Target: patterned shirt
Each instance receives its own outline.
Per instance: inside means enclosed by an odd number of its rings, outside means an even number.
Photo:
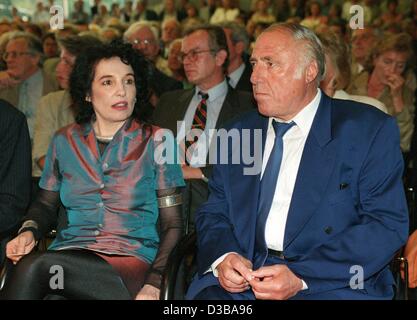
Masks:
[[[158,208],[156,190],[184,186],[181,168],[178,164],[157,164],[155,156],[161,142],[155,139],[155,132],[163,130],[152,126],[143,126],[136,121],[128,120],[116,134],[104,151],[100,154],[92,124],[72,124],[58,131],[55,135],[47,153],[44,170],[39,184],[41,188],[51,191],[59,191],[61,200],[67,211],[68,221],[67,227],[60,231],[49,249],[83,248],[108,254],[113,254],[135,256],[149,263],[153,261],[157,253],[159,241],[157,230]],[[171,147],[175,148],[174,138]]]

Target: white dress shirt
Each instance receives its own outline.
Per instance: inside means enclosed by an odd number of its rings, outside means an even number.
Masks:
[[[296,179],[302,155],[307,138],[321,98],[321,93],[319,89],[313,100],[296,115],[293,119],[287,122],[295,121],[295,125],[289,129],[283,138],[283,154],[275,192],[270,211],[266,222],[265,233],[265,239],[268,248],[280,251],[283,251],[285,228],[289,209]],[[272,118],[270,118],[265,145],[261,175],[263,175],[264,171],[275,141],[275,132],[272,125]],[[283,120],[276,119],[278,122]]]
[[[246,67],[244,63],[242,63],[238,68],[228,75],[229,79],[229,83],[231,87],[235,89]]]

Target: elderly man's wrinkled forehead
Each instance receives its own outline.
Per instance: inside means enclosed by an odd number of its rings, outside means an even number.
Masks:
[[[136,30],[133,35],[133,36],[137,37],[141,37],[145,38],[149,40],[157,40],[155,35],[149,26],[142,26]]]
[[[277,29],[279,28],[271,30],[267,30],[261,33],[256,42],[255,47],[261,41],[264,48],[269,48],[274,50],[283,48],[288,49],[293,49],[298,51],[304,42],[303,40],[297,40],[289,30],[283,29]]]

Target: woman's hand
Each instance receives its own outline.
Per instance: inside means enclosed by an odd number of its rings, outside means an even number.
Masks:
[[[6,256],[15,264],[24,256],[32,251],[36,244],[35,238],[32,231],[25,231],[7,243],[6,248]]]
[[[405,81],[405,79],[400,75],[396,74],[392,74],[388,76],[387,75],[386,83],[389,87],[393,102],[395,111],[397,114],[402,112],[404,107],[404,104],[402,94],[403,88]]]
[[[402,89],[405,82],[405,80],[401,75],[395,74],[391,74],[387,76],[386,83],[390,88],[391,94],[393,97],[397,97],[402,96]]]
[[[159,300],[160,293],[160,289],[157,288],[151,285],[146,284],[143,287],[139,292],[136,297],[136,300]]]

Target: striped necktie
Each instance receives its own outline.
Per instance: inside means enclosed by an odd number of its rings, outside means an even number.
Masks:
[[[200,129],[198,130],[204,131],[205,129],[207,117],[207,101],[209,97],[209,95],[200,91],[199,91],[198,95],[202,98],[201,99],[199,103],[195,112],[192,125],[191,130],[196,129]],[[191,145],[192,145],[198,141],[199,136],[195,136],[194,140],[189,141],[187,139],[185,143],[187,151]]]

